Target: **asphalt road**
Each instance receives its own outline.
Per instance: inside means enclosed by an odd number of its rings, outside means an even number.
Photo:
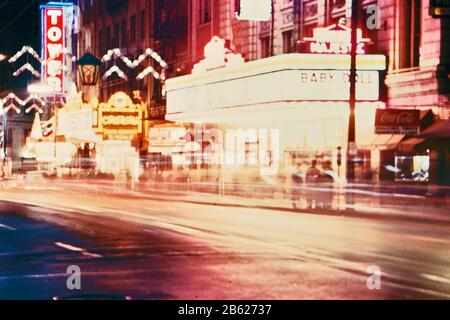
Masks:
[[[216,283],[223,283],[223,279],[214,272],[207,270],[208,259],[221,260],[220,254],[189,237],[155,228],[136,225],[108,218],[98,219],[65,212],[63,216],[42,208],[11,205],[0,201],[0,299],[51,299],[55,297],[74,297],[92,294],[99,297],[130,297],[134,299],[197,299],[199,294],[204,298],[215,297],[208,294],[208,289]],[[68,267],[73,265],[79,266],[81,270],[81,282],[82,290],[69,291],[66,283],[69,276],[66,272]]]
[[[82,272],[82,290],[78,294],[101,293],[118,294],[140,299],[450,299],[450,224],[401,220],[403,221],[331,216],[258,209],[194,204],[175,201],[157,201],[134,195],[95,192],[87,187],[84,191],[60,188],[53,186],[34,188],[29,186],[0,190],[0,199],[22,204],[12,207],[0,201],[0,299],[50,299],[54,296],[75,294],[66,288],[67,266],[78,265]],[[382,273],[380,290],[369,290],[367,286],[368,275],[367,268],[371,266],[378,266]]]

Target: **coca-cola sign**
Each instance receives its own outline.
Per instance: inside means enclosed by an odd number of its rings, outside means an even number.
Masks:
[[[416,110],[382,109],[384,110],[377,110],[376,117],[376,134],[410,134],[412,135],[420,133],[420,111]]]

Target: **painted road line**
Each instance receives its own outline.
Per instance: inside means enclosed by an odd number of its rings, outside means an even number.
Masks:
[[[18,230],[14,228],[3,224],[0,224],[0,228],[2,228],[12,231],[16,231]]]
[[[75,246],[59,242],[55,242],[54,244],[59,247],[73,252],[79,252],[81,253],[85,256],[95,258],[102,258],[102,256],[101,255],[88,252],[86,249],[77,247]]]

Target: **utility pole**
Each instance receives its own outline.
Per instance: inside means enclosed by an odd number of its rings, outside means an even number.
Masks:
[[[7,154],[7,130],[7,114],[3,109],[3,101],[0,97],[0,115],[2,118],[2,144],[3,158],[3,162],[1,166],[2,170],[0,177],[4,177],[5,173],[4,167],[5,167],[6,160]],[[4,64],[0,64],[1,69],[0,70],[1,83],[0,86],[0,91],[3,90],[3,85],[5,81],[6,83],[6,71],[5,66]],[[7,56],[4,54],[0,53],[0,63],[6,60]]]
[[[350,79],[350,93],[349,106],[350,110],[348,139],[347,160],[347,180],[352,183],[355,179],[355,152],[357,152],[356,145],[356,119],[355,114],[356,104],[357,70],[357,51],[358,41],[357,37],[358,23],[358,15],[359,11],[358,0],[352,0],[351,33],[351,56]]]
[[[297,53],[299,52],[300,34],[300,7],[300,0],[293,0],[294,20],[293,38],[294,44],[294,52]]]
[[[275,34],[275,0],[272,0],[271,3],[272,16],[271,23],[271,29],[270,44],[271,48],[270,49],[270,56],[274,56],[274,47],[275,47],[274,43],[275,39],[274,40]]]

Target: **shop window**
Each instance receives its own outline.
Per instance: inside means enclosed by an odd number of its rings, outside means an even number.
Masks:
[[[396,176],[396,181],[407,181],[428,182],[430,177],[430,155],[411,155],[409,156],[397,156],[395,160]]]

